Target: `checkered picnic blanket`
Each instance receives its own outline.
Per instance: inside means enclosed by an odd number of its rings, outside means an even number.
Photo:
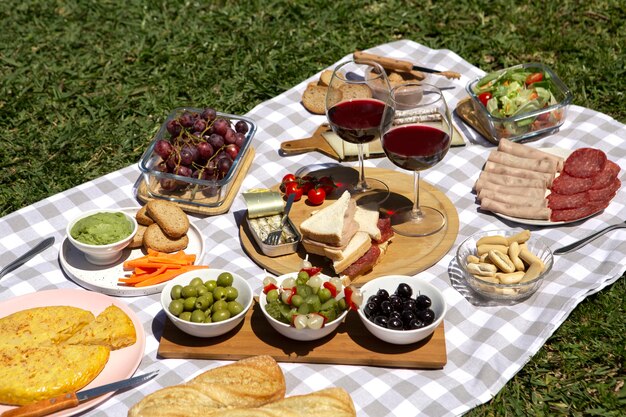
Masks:
[[[494,229],[527,228],[542,238],[554,249],[583,237],[608,224],[622,222],[626,203],[626,193],[622,190],[602,213],[580,222],[552,227],[541,227],[521,225],[478,210],[471,188],[493,146],[457,118],[456,123],[466,139],[466,146],[452,148],[441,164],[422,173],[422,179],[441,189],[457,208],[460,221],[459,234],[451,250],[435,265],[418,275],[442,290],[449,306],[445,326],[448,361],[442,370],[387,369],[379,367],[281,363],[286,377],[288,395],[302,394],[332,386],[344,387],[351,395],[359,416],[433,416],[458,415],[490,399],[520,370],[583,299],[616,281],[624,271],[623,260],[626,256],[626,232],[616,230],[572,253],[555,257],[554,267],[539,291],[526,301],[511,305],[495,305],[475,297],[464,284],[454,258],[456,247],[466,238],[477,231]],[[0,265],[6,264],[43,237],[52,235],[57,238],[55,245],[0,281],[0,302],[16,296],[46,289],[79,287],[60,270],[58,255],[67,222],[80,211],[94,208],[139,206],[134,193],[140,174],[137,166],[133,165],[43,200],[0,219]],[[302,167],[334,161],[316,152],[287,157],[280,156],[280,142],[310,136],[325,117],[310,115],[299,102],[307,83],[320,76],[314,73],[310,78],[251,110],[247,115],[258,123],[258,131],[254,139],[256,157],[240,190],[273,186],[286,172],[294,172]],[[122,298],[141,320],[147,336],[145,355],[137,373],[160,368],[159,377],[134,389],[116,394],[87,413],[94,416],[125,415],[130,407],[144,396],[160,388],[184,382],[203,371],[222,364],[218,361],[166,359],[157,358],[158,339],[164,325],[158,295]],[[572,149],[587,146],[600,148],[616,163],[626,167],[626,126],[606,115],[572,104],[565,123],[558,132],[535,142],[533,146]],[[262,269],[246,256],[239,241],[237,219],[246,210],[243,198],[237,196],[228,214],[212,217],[194,216],[193,221],[203,233],[207,250],[204,260],[217,268],[225,268],[249,277],[254,290],[260,290]],[[456,71],[463,75],[459,81],[431,75],[428,81],[441,86],[456,86],[444,92],[451,108],[466,96],[465,87],[468,81],[485,73],[448,50],[433,50],[411,41],[403,40],[372,48],[369,52],[412,61],[428,67]],[[384,158],[366,160],[366,166],[396,169]]]

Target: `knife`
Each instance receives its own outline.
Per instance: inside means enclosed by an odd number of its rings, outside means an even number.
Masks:
[[[158,375],[158,370],[146,374],[107,384],[94,388],[77,392],[68,393],[9,410],[1,414],[0,417],[38,417],[43,416],[66,409],[76,407],[82,402],[112,391],[116,391],[125,388],[134,386],[149,380]]]
[[[452,71],[442,71],[416,65],[409,61],[406,61],[393,58],[385,57],[360,51],[355,51],[353,56],[356,61],[371,61],[380,64],[384,69],[395,70],[403,72],[419,71],[429,73],[441,75],[450,78],[459,79],[461,75],[460,73]]]

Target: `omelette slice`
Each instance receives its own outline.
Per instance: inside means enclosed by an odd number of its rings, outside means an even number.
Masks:
[[[3,344],[26,345],[30,346],[39,345],[52,345],[63,341],[67,339],[83,327],[95,319],[92,312],[75,307],[65,306],[50,306],[48,307],[40,307],[22,310],[0,319],[0,340]]]
[[[125,312],[115,305],[111,305],[98,315],[95,320],[83,327],[76,333],[69,338],[65,343],[73,345],[100,345],[108,347],[112,350],[120,349],[134,344],[136,340],[136,331],[132,321]]]
[[[108,361],[110,350],[106,346],[68,345],[38,346],[25,346],[0,344],[0,403],[12,405],[23,405],[81,389],[94,379],[102,370]]]

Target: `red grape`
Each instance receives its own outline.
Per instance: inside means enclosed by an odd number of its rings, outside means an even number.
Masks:
[[[182,127],[177,119],[173,119],[168,122],[167,123],[166,128],[169,133],[173,136],[177,136],[181,133]]]
[[[192,170],[188,167],[183,165],[179,165],[174,169],[174,173],[181,176],[190,177],[192,174]]]
[[[225,157],[227,158],[222,158],[218,161],[217,166],[217,167],[220,177],[225,177],[229,171],[231,167],[233,162],[230,158],[231,157]]]
[[[157,141],[155,145],[154,150],[161,158],[166,159],[167,159],[172,152],[173,148],[170,142],[162,139]]]
[[[228,144],[224,149],[225,152],[234,160],[237,156],[239,152],[239,148],[234,144]]]
[[[240,148],[243,144],[245,140],[245,134],[241,133],[242,132],[238,132],[235,134],[236,138],[234,144]]]
[[[216,119],[217,114],[216,110],[210,107],[208,107],[203,110],[201,117],[207,121],[211,122],[212,121]]]
[[[182,126],[186,128],[190,128],[194,125],[195,121],[195,117],[190,113],[185,113],[179,117],[179,122]]]
[[[235,127],[236,132],[244,134],[248,132],[248,126],[246,122],[242,120],[240,120],[236,122]]]
[[[199,155],[201,159],[207,160],[213,156],[214,152],[212,145],[207,142],[200,142],[196,147],[198,151]]]
[[[235,131],[231,128],[228,128],[224,136],[224,139],[225,143],[230,144],[234,144],[236,140],[236,135]]]
[[[199,152],[196,147],[192,145],[186,144],[181,147],[180,152],[180,162],[185,165],[190,165],[198,159]]]
[[[178,185],[178,183],[176,180],[164,178],[160,180],[160,187],[167,191],[172,191],[176,189]]]
[[[200,118],[194,122],[193,129],[195,132],[199,132],[200,133],[204,132],[207,126],[207,124],[205,120]]]
[[[214,121],[213,126],[214,132],[222,136],[226,134],[227,130],[230,126],[230,122],[223,118],[219,118]]]
[[[214,133],[209,137],[208,142],[213,147],[215,151],[216,150],[220,148],[224,145],[224,137],[216,133]]]

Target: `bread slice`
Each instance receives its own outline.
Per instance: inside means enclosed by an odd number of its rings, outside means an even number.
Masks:
[[[130,249],[134,249],[139,248],[143,246],[143,240],[145,232],[147,228],[148,227],[143,225],[139,224],[138,225],[137,231],[136,233],[128,246]]]
[[[146,205],[146,212],[148,216],[156,222],[167,236],[174,239],[180,238],[187,233],[190,225],[189,220],[185,212],[178,206],[174,203],[163,200],[151,200]]]
[[[342,259],[333,262],[333,268],[336,273],[340,273],[353,263],[360,258],[369,250],[372,245],[371,239],[368,233],[359,231],[354,236],[350,241],[346,248],[342,252]]]
[[[165,252],[169,253],[185,249],[188,245],[189,241],[188,235],[184,235],[179,238],[172,238],[165,234],[161,228],[156,222],[148,227],[144,233],[143,244],[146,249],[152,249],[161,252]]]
[[[302,97],[302,103],[305,108],[309,111],[314,114],[322,115],[325,114],[325,104],[327,87],[319,85],[309,85],[305,90]]]
[[[359,225],[359,231],[367,232],[372,240],[379,240],[381,237],[381,232],[377,225],[379,217],[378,205],[367,206],[357,206],[355,213],[354,219]]]
[[[345,84],[339,87],[339,89],[341,92],[344,100],[353,99],[361,99],[374,97],[372,91],[367,85],[363,84]]]
[[[357,231],[359,227],[358,223],[354,220],[354,215],[356,208],[356,204],[350,195],[348,191],[345,191],[340,198],[331,204],[324,207],[302,222],[300,226],[300,230],[304,239],[308,239],[333,246],[342,247],[347,245]]]
[[[320,75],[319,81],[319,85],[326,86],[326,87],[330,85],[330,82],[333,74],[333,70],[329,69],[325,69]]]
[[[154,221],[147,213],[147,205],[143,205],[137,212],[135,217],[137,222],[139,225],[148,226],[153,223],[154,223]]]

